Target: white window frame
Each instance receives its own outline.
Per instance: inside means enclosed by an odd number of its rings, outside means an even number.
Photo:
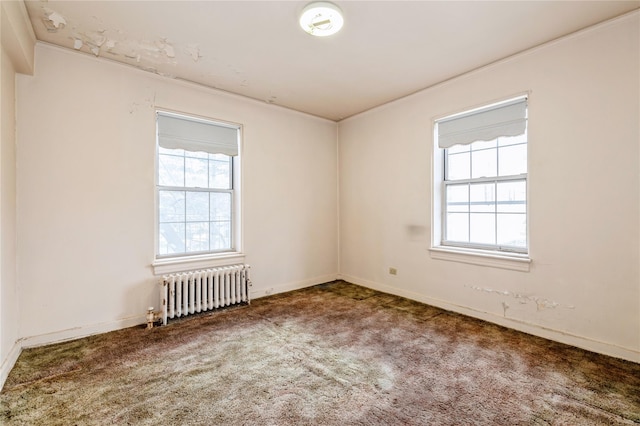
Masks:
[[[231,156],[231,189],[221,192],[231,192],[232,204],[231,233],[231,248],[223,251],[214,251],[194,254],[184,253],[165,255],[159,255],[159,191],[166,188],[160,186],[158,180],[159,144],[157,138],[157,127],[154,127],[156,138],[155,150],[154,185],[154,259],[152,265],[155,275],[159,275],[197,269],[203,269],[233,264],[244,263],[245,257],[242,251],[242,183],[242,172],[241,163],[243,140],[243,129],[241,124],[212,118],[172,111],[167,109],[158,109],[154,115],[157,124],[157,116],[161,114],[189,120],[205,122],[219,126],[236,129],[238,133],[238,155]],[[220,192],[218,189],[212,192]]]
[[[506,99],[471,108],[456,114],[449,114],[433,119],[433,145],[432,168],[433,173],[432,198],[432,241],[429,249],[431,258],[441,260],[451,261],[521,271],[529,271],[531,261],[530,254],[530,237],[529,190],[530,184],[528,170],[526,174],[503,177],[477,178],[454,181],[446,181],[445,171],[446,149],[438,147],[438,121],[458,115],[468,114],[478,110],[483,110],[501,104],[511,102],[519,98],[526,98],[528,112],[530,107],[530,100],[528,94],[520,94]],[[523,179],[526,183],[526,219],[527,245],[525,249],[519,250],[512,248],[501,248],[497,245],[487,245],[446,241],[444,238],[446,222],[446,210],[445,189],[446,185],[473,182],[497,182]],[[527,155],[529,152],[529,133],[527,129]],[[529,162],[529,154],[526,161]]]

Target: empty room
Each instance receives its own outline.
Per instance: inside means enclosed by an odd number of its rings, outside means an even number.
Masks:
[[[640,1],[111,1],[1,0],[0,5],[0,423],[10,425],[345,425],[549,425],[640,424]]]

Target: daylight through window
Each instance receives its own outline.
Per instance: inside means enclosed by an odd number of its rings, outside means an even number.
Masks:
[[[157,130],[158,141],[157,156],[157,228],[158,236],[157,257],[165,257],[234,251],[235,227],[234,209],[236,193],[234,172],[238,154],[238,127],[166,113],[158,113]]]
[[[441,152],[443,161],[441,182],[442,188],[442,220],[441,245],[524,253],[528,252],[527,231],[527,135],[526,98],[514,100],[446,118],[437,121],[438,148]]]

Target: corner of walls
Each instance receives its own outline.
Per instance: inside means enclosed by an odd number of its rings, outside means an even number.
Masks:
[[[156,306],[155,279],[147,262],[152,261],[154,242],[154,109],[159,106],[181,112],[243,124],[243,250],[251,267],[254,298],[335,280],[338,270],[336,252],[336,123],[190,83],[177,81],[103,59],[39,43],[36,47],[38,69],[35,77],[18,77],[18,129],[19,135],[18,168],[18,267],[20,299],[30,302],[19,305],[21,346],[31,347],[144,323],[144,306]],[[68,187],[64,196],[74,200],[73,206],[59,201],[48,188],[63,184]],[[101,162],[75,162],[76,157],[100,155]],[[97,99],[103,99],[100,109],[86,108]],[[102,270],[87,285],[83,276]],[[59,288],[52,297],[48,291],[52,284]],[[49,134],[52,124],[64,131]],[[311,135],[301,144],[299,134]],[[71,278],[64,275],[70,270],[78,271]],[[39,169],[39,174],[28,173],[28,169]],[[67,242],[61,251],[59,241]],[[86,301],[78,306],[74,299]],[[112,148],[104,153],[105,143]],[[99,219],[101,227],[92,226]]]
[[[6,50],[15,68],[16,72],[26,74],[33,74],[35,58],[34,56],[36,37],[28,16],[24,2],[21,0],[17,1],[4,1],[0,2],[1,14],[1,35],[3,50]]]
[[[17,341],[13,346],[6,357],[2,361],[0,365],[0,391],[1,391],[7,379],[10,372],[14,366],[22,350],[21,342]]]
[[[640,162],[638,110],[638,32],[640,28],[640,12],[633,13],[524,52],[343,121],[339,125],[340,175],[341,272],[343,280],[439,307],[580,348],[640,363],[640,274],[637,263],[640,247],[638,166]],[[531,270],[526,273],[438,260],[428,255],[432,231],[427,230],[421,239],[411,239],[407,227],[422,220],[428,224],[432,214],[432,187],[430,122],[432,118],[527,90],[531,90],[529,167]],[[502,315],[504,306],[497,293],[483,289],[499,289],[502,293],[557,301],[569,309],[550,310],[520,302],[511,306],[510,315]],[[601,161],[603,139],[617,140],[619,154],[605,162]],[[623,213],[610,220],[610,205],[620,205]],[[401,275],[391,277],[387,272],[389,267],[398,267]],[[384,177],[378,172],[381,161],[386,165]],[[389,148],[389,137],[394,137],[393,151]],[[580,161],[575,161],[575,152],[580,152]]]
[[[251,299],[257,299],[263,297],[270,296],[275,294],[284,293],[314,286],[334,281],[339,279],[339,274],[327,274],[329,275],[320,276],[313,278],[299,281],[291,282],[276,286],[263,288],[255,292],[251,291]]]
[[[0,1],[0,220],[0,390],[23,349],[18,337],[19,323],[19,298],[17,284],[16,177],[16,73],[32,74],[34,69],[35,35],[27,14],[25,4],[21,1]]]

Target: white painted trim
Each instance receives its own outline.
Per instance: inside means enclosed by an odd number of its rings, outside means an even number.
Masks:
[[[640,363],[640,350],[618,346],[610,343],[595,340],[559,330],[549,328],[512,318],[507,318],[491,313],[485,312],[433,298],[417,293],[359,278],[347,275],[342,275],[342,279],[348,282],[383,292],[407,298],[449,311],[458,313],[546,339],[577,347],[586,350],[630,361]]]
[[[23,348],[29,348],[36,347],[73,340],[80,338],[135,326],[143,324],[146,324],[146,318],[144,314],[134,316],[118,320],[84,326],[76,327],[69,329],[38,335],[21,338],[19,342]]]
[[[530,270],[531,259],[527,255],[509,254],[500,254],[487,251],[461,248],[453,248],[442,246],[428,248],[432,259],[458,262],[483,266],[527,272]]]
[[[242,253],[229,253],[221,255],[213,255],[195,256],[179,258],[175,258],[160,260],[156,260],[152,265],[155,276],[192,270],[198,270],[222,266],[226,266],[234,264],[241,264],[245,262],[245,255]]]
[[[301,289],[334,281],[338,279],[338,274],[330,274],[305,280],[293,282],[273,287],[264,288],[257,291],[252,289],[251,293],[251,300],[272,295]]]
[[[0,367],[0,391],[3,387],[10,372],[13,368],[18,358],[22,351],[22,347],[19,341],[14,344],[6,358],[3,361]]]
[[[146,314],[142,314],[118,320],[79,327],[38,335],[21,338],[15,343],[19,349],[37,347],[76,339],[140,325],[146,324]],[[258,292],[252,291],[251,295],[251,299],[258,298],[274,294],[287,292],[333,281],[337,279],[337,274],[330,274],[305,280],[290,283],[266,289]],[[19,350],[12,362],[10,362],[10,356],[1,367],[6,369],[5,364],[9,365],[7,375],[19,354]]]

